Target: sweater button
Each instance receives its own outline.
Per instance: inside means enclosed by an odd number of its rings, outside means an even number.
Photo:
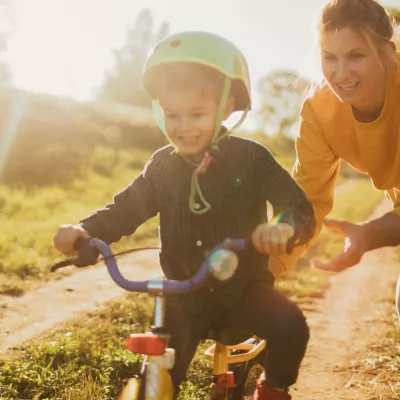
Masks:
[[[194,207],[196,210],[200,209],[200,204],[199,203],[195,203],[194,206]]]
[[[203,245],[201,244],[203,244],[201,240],[198,240],[196,243],[196,245],[199,247]]]

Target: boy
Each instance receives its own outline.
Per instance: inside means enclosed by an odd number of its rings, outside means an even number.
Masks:
[[[62,225],[54,237],[54,246],[65,254],[73,253],[73,245],[78,236],[95,236],[109,243],[117,241],[124,235],[131,235],[144,221],[160,213],[160,263],[167,279],[187,279],[198,269],[204,257],[204,253],[226,238],[251,237],[255,248],[240,255],[238,271],[231,280],[203,289],[191,294],[168,299],[165,325],[171,336],[170,346],[176,350],[176,364],[171,374],[177,394],[199,342],[213,325],[230,316],[255,335],[268,341],[269,348],[265,379],[260,381],[253,398],[260,400],[289,400],[288,387],[295,382],[309,337],[306,321],[298,307],[273,289],[274,276],[268,271],[268,255],[279,255],[285,252],[288,242],[305,243],[313,236],[315,223],[313,209],[303,192],[265,147],[253,141],[235,137],[228,137],[229,131],[220,124],[234,111],[243,111],[242,121],[250,107],[250,94],[247,64],[242,54],[233,44],[218,36],[202,32],[186,32],[169,37],[156,46],[146,63],[143,75],[144,88],[151,97],[157,121],[171,144],[155,152],[140,175],[125,189],[114,197],[114,202],[86,218],[78,225]],[[278,223],[266,225],[266,200],[271,201]]]

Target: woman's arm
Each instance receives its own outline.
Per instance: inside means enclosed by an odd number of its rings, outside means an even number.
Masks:
[[[258,160],[257,167],[258,181],[264,200],[269,201],[273,207],[274,217],[273,224],[285,223],[292,227],[290,230],[293,244],[298,245],[308,242],[313,237],[315,228],[315,220],[314,211],[312,205],[301,188],[284,168],[278,163],[267,149],[264,149]]]
[[[316,220],[316,226],[314,238],[303,246],[295,248],[292,254],[270,259],[270,269],[273,271],[284,271],[294,264],[305,250],[311,246],[321,230],[324,217],[330,212],[333,206],[334,190],[339,172],[340,160],[332,150],[329,145],[319,125],[312,106],[307,99],[302,108],[300,117],[300,126],[298,135],[296,139],[296,160],[292,174],[294,178],[304,191],[307,197],[311,202],[314,208]]]

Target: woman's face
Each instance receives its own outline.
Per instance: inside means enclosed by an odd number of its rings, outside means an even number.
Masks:
[[[365,38],[358,30],[350,28],[343,28],[338,30],[327,31],[323,36],[321,43],[321,65],[323,74],[330,88],[342,102],[349,103],[360,111],[372,111],[383,105],[385,95],[386,81],[386,72],[384,64],[377,56],[371,48]]]

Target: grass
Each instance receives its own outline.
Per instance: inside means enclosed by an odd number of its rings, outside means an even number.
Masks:
[[[136,373],[138,369],[137,357],[124,350],[123,342],[130,331],[135,331],[139,325],[141,329],[149,325],[148,316],[150,312],[151,300],[148,296],[137,295],[116,303],[111,307],[106,305],[96,311],[91,313],[83,320],[78,320],[65,324],[62,329],[55,333],[51,333],[39,344],[31,344],[18,350],[20,354],[17,361],[7,363],[3,361],[0,368],[0,398],[8,399],[23,398],[38,398],[42,399],[65,398],[77,398],[90,391],[94,393],[95,397],[79,397],[93,399],[112,398],[116,389],[120,385],[125,373]]]
[[[49,278],[48,267],[61,256],[51,245],[52,238],[58,226],[64,223],[77,223],[79,219],[89,214],[92,210],[100,208],[111,201],[114,194],[122,189],[134,178],[138,175],[150,153],[138,151],[135,155],[130,152],[99,147],[93,151],[90,162],[91,168],[84,172],[81,178],[75,180],[66,187],[56,186],[29,188],[11,188],[7,186],[0,186],[0,205],[2,209],[0,216],[0,282],[0,294],[20,295],[36,281]],[[139,228],[134,237],[126,238],[112,247],[117,249],[155,241],[158,222],[155,217]]]
[[[138,357],[126,351],[126,339],[130,333],[143,331],[149,329],[150,316],[154,301],[147,295],[139,295],[131,294],[125,299],[107,304],[92,312],[83,319],[67,322],[55,332],[48,333],[40,342],[32,343],[16,349],[17,357],[7,361],[0,361],[0,398],[9,400],[19,398],[36,399],[114,399],[121,387],[124,379],[139,371]],[[185,384],[181,398],[188,399],[202,398],[199,393],[205,394],[210,384],[210,363],[198,356],[193,363],[189,375],[190,383]],[[204,351],[207,345],[206,341],[199,348]]]
[[[398,318],[393,315],[395,314],[392,296],[381,300],[376,306],[377,317],[385,328],[371,339],[368,348],[352,365],[352,372],[361,378],[360,389],[365,396],[365,400],[385,399],[400,400],[400,345],[400,326],[393,327],[393,323]],[[395,289],[394,286],[390,293],[394,293]]]
[[[386,332],[384,336],[376,343],[371,346],[368,353],[368,357],[361,360],[363,364],[363,374],[368,378],[367,380],[368,384],[375,387],[380,386],[387,391],[391,393],[393,399],[400,399],[400,382],[399,378],[400,374],[400,350],[399,346],[400,340],[400,328],[395,328]]]

